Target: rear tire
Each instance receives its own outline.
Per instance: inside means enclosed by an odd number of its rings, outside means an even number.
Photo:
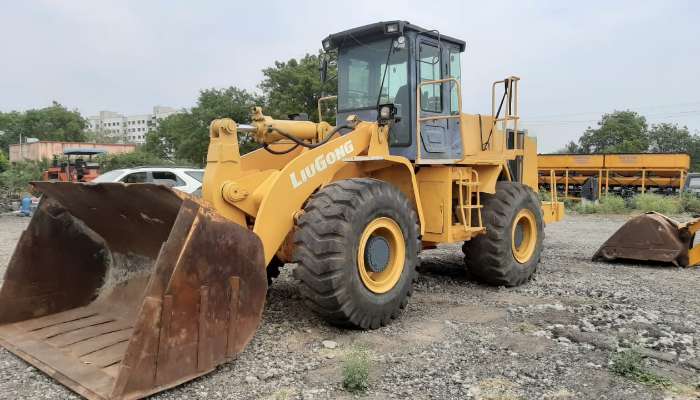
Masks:
[[[523,184],[515,182],[498,182],[496,186],[496,194],[482,194],[482,215],[486,233],[464,243],[465,264],[474,277],[487,284],[503,286],[518,286],[528,281],[536,271],[540,259],[544,234],[544,224],[540,203],[535,192]]]
[[[410,201],[395,187],[385,182],[367,178],[340,180],[326,186],[312,196],[299,219],[295,236],[295,260],[298,264],[294,271],[295,277],[301,281],[300,289],[307,305],[332,324],[363,329],[375,329],[388,323],[405,307],[411,294],[419,247],[419,231],[416,214]]]

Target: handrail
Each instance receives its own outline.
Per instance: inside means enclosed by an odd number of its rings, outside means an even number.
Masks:
[[[417,118],[416,135],[416,163],[419,163],[421,159],[421,122],[431,120],[460,118],[462,114],[462,105],[461,86],[459,80],[453,77],[449,77],[447,78],[434,80],[422,81],[417,85],[416,102],[416,114]],[[432,84],[442,84],[448,82],[452,82],[456,85],[458,97],[458,113],[455,115],[452,114],[448,115],[437,115],[425,117],[421,117],[421,87]]]
[[[518,83],[520,78],[516,76],[510,76],[505,79],[493,82],[492,87],[492,107],[491,114],[493,121],[493,126],[495,129],[497,122],[502,122],[504,135],[508,127],[508,121],[513,121],[513,131],[517,136],[518,128],[518,124],[520,119],[519,114],[519,98]],[[506,96],[505,110],[503,110],[503,117],[496,118],[496,86],[500,84],[507,84],[508,86]],[[506,149],[506,142],[504,139],[502,151]]]

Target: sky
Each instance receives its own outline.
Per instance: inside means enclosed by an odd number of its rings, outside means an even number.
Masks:
[[[589,126],[595,126],[602,113],[628,109],[640,112],[650,123],[673,122],[700,133],[700,1],[500,1],[496,2],[445,0],[436,2],[416,1],[244,1],[240,0],[200,1],[0,0],[0,112],[45,107],[54,100],[87,116],[104,109],[131,115],[149,113],[155,104],[185,109],[194,105],[201,89],[235,86],[255,91],[262,78],[261,70],[281,61],[318,52],[321,40],[328,34],[374,22],[400,19],[468,42],[462,61],[463,112],[490,113],[490,83],[510,75],[520,76],[520,116],[530,134],[538,137],[539,152],[555,151],[576,138]]]

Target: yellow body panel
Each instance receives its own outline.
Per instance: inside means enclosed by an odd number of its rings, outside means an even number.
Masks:
[[[223,216],[253,231],[263,242],[265,264],[269,263],[275,255],[289,262],[293,253],[293,230],[296,219],[313,193],[333,181],[361,177],[369,177],[388,182],[397,187],[414,204],[424,246],[464,241],[485,232],[481,218],[481,193],[495,193],[497,181],[514,179],[516,167],[522,174],[522,182],[536,190],[538,182],[537,171],[536,140],[524,134],[509,133],[511,139],[506,141],[505,126],[511,132],[517,132],[517,124],[510,126],[518,117],[496,119],[491,116],[461,114],[448,117],[460,119],[464,158],[436,164],[432,159],[420,166],[404,157],[389,155],[388,126],[349,118],[348,123],[354,130],[339,137],[326,123],[316,124],[306,121],[279,121],[263,115],[261,109],[255,108],[252,125],[245,128],[260,142],[277,152],[291,149],[295,143],[281,132],[304,141],[311,146],[299,146],[288,153],[277,155],[262,149],[240,156],[237,141],[237,127],[234,121],[225,119],[212,122],[209,149],[203,187],[203,198],[214,206]],[[542,203],[545,222],[557,221],[563,217],[563,203]],[[519,164],[510,164],[511,160],[518,160]]]

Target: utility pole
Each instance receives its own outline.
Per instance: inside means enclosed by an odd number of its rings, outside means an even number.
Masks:
[[[19,137],[19,145],[20,161],[23,161],[24,159],[23,151],[22,146],[22,135],[20,130]]]

